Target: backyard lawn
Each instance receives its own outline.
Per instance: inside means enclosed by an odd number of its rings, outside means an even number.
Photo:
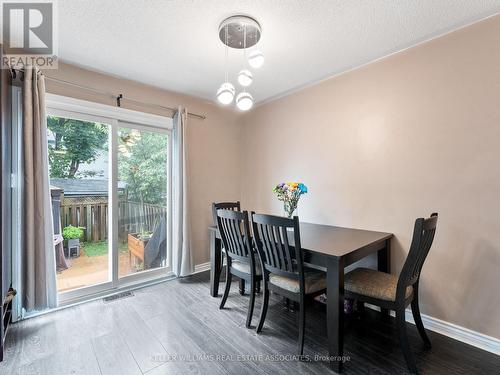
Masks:
[[[97,256],[106,255],[108,252],[108,244],[105,240],[100,242],[88,242],[82,243],[82,247],[84,251],[85,255],[90,257]],[[120,244],[119,247],[120,252],[124,252],[128,251],[128,247],[127,243],[123,243],[125,244]]]
[[[85,255],[91,257],[104,255],[108,253],[108,246],[107,242],[101,241],[103,242],[97,242],[89,243],[91,242],[86,242],[82,244]]]

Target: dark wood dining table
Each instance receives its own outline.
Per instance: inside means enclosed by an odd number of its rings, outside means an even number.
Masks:
[[[343,362],[343,325],[344,303],[344,268],[371,254],[377,254],[379,271],[390,272],[390,247],[393,234],[389,233],[316,224],[308,223],[300,223],[300,233],[304,262],[312,266],[326,270],[327,284],[327,329],[330,363],[333,369],[338,373],[342,372]],[[220,236],[216,227],[212,225],[209,229],[210,239],[210,257],[211,261],[210,278],[210,292],[212,297],[217,297],[220,275],[222,269],[221,256],[221,245]],[[293,246],[293,236],[289,235],[289,241]],[[383,311],[384,315],[389,312]]]

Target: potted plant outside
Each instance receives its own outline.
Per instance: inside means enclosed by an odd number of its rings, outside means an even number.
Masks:
[[[80,252],[80,240],[84,233],[84,227],[76,227],[69,225],[63,229],[63,237],[65,241],[68,255],[68,258],[72,256],[72,249],[77,249],[73,252],[75,255],[73,256],[79,256]]]

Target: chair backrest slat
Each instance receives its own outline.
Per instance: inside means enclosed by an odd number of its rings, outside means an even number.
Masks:
[[[216,210],[218,228],[221,236],[222,242],[228,258],[233,258],[237,260],[252,264],[254,263],[254,257],[252,247],[252,243],[250,235],[250,230],[247,211],[240,212],[238,211],[227,209],[220,209]]]
[[[300,233],[298,216],[291,219],[277,216],[263,215],[252,213],[251,218],[256,245],[264,270],[278,275],[298,279],[303,281],[303,263],[302,254],[300,246]],[[293,236],[295,246],[290,246],[289,236]]]
[[[240,244],[237,231],[236,229],[236,225],[235,220],[226,219],[222,219],[227,222],[228,229],[228,233],[227,234],[231,240],[231,245],[228,250],[232,250],[232,252],[239,256],[242,256],[240,246]]]
[[[280,268],[281,270],[280,252],[278,248],[278,244],[279,238],[276,237],[275,227],[269,226],[268,225],[268,230],[270,234],[270,237],[273,255],[275,260],[276,268]]]
[[[286,270],[289,272],[293,272],[293,267],[292,258],[290,253],[291,251],[290,247],[286,228],[282,227],[281,229],[281,233],[284,240],[285,252]]]
[[[233,249],[233,252],[236,247],[236,245],[234,241],[234,236],[233,236],[231,231],[230,222],[227,220],[221,219],[220,222],[219,228],[221,235],[221,239],[225,237],[225,243],[223,240],[223,247],[229,249]]]
[[[235,229],[236,234],[236,238],[238,242],[238,247],[240,251],[240,256],[245,257],[249,255],[247,251],[246,242],[248,237],[247,237],[243,234],[241,229],[242,223],[237,223],[233,220],[233,225]]]
[[[267,251],[270,255],[270,264],[274,267],[279,269],[279,265],[275,250],[274,249],[275,245],[274,243],[274,239],[272,233],[272,228],[268,226],[263,226],[267,238],[266,245],[268,246],[268,250]]]
[[[285,259],[287,250],[285,245],[284,240],[281,235],[280,227],[274,227],[273,229],[275,236],[275,240],[277,253],[280,266],[281,267],[278,268],[287,270]]]
[[[213,224],[217,226],[217,210],[222,209],[226,209],[236,211],[241,211],[241,207],[239,201],[235,202],[213,202],[212,204],[212,208]]]
[[[415,221],[414,232],[408,255],[404,264],[398,281],[397,294],[404,296],[406,288],[418,282],[424,263],[432,245],[435,235],[437,225],[438,215],[437,213],[433,213],[428,219],[420,218]]]
[[[278,267],[277,266],[272,248],[272,240],[270,237],[269,232],[269,228],[266,226],[260,225],[260,231],[263,235],[262,239],[264,242],[264,247],[266,255],[266,258],[271,266],[276,267]]]

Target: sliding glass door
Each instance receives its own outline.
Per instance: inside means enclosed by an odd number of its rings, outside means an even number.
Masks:
[[[63,116],[47,115],[47,132],[49,163],[49,170],[54,226],[58,293],[95,285],[111,281],[109,269],[110,248],[109,229],[109,199],[110,185],[109,170],[110,160],[109,139],[111,135],[111,125],[89,117],[82,121],[70,113]]]
[[[119,276],[123,277],[132,274],[167,266],[167,241],[169,237],[167,231],[169,187],[169,133],[141,129],[132,124],[120,124],[118,131],[118,228],[120,261],[119,262]]]
[[[171,119],[69,99],[59,101],[49,100],[47,112],[49,163],[49,169],[54,221],[54,237],[59,298],[62,303],[67,303],[168,276],[170,272],[171,176]]]

